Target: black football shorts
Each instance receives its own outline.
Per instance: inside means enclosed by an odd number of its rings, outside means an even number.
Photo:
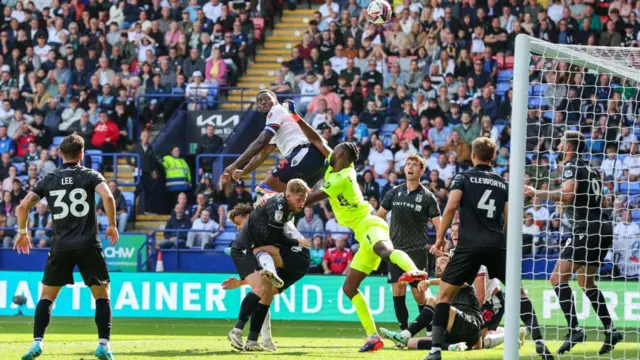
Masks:
[[[48,258],[45,266],[42,284],[49,286],[64,286],[68,284],[74,284],[73,271],[76,265],[77,265],[86,286],[103,285],[109,283],[110,279],[106,262],[103,250],[101,246],[90,246],[82,249],[50,249]]]

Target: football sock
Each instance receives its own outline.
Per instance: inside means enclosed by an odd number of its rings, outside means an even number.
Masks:
[[[563,312],[568,325],[570,329],[574,329],[578,327],[578,322],[576,314],[575,304],[575,300],[571,289],[568,283],[560,283],[553,287],[559,301],[559,304]]]
[[[428,324],[429,326],[433,320],[434,316],[434,307],[427,305],[416,318],[409,326],[407,330],[411,333],[411,336],[414,336],[423,329],[427,328]],[[445,326],[446,328],[446,323]]]
[[[491,334],[487,334],[483,340],[483,349],[490,349],[502,344],[504,341],[504,333],[489,333]]]
[[[432,340],[427,338],[423,338],[419,340],[418,340],[416,344],[416,349],[421,350],[428,350],[432,349]],[[445,343],[443,343],[442,346],[443,349],[448,349],[451,344]]]
[[[595,310],[605,329],[609,329],[612,325],[612,321],[606,304],[606,301],[601,291],[596,287],[585,290],[585,294],[589,299],[594,310]]]
[[[393,250],[390,255],[389,259],[392,263],[396,265],[406,272],[417,270],[416,266],[412,259],[404,252],[400,250]]]
[[[526,326],[530,329],[532,336],[532,340],[543,340],[541,333],[538,322],[536,314],[530,299],[526,296],[523,297],[521,297],[521,319]]]
[[[251,315],[250,324],[250,331],[247,340],[252,341],[257,341],[260,332],[265,319],[269,310],[270,305],[264,305],[266,304],[257,303]]]
[[[267,313],[261,329],[261,337],[263,342],[267,341],[272,339],[271,326],[270,316],[270,312],[268,311]]]
[[[95,312],[95,321],[98,331],[98,335],[101,344],[107,346],[110,339],[112,324],[112,311],[111,306],[110,299],[104,298],[98,298],[95,302],[96,307]]]
[[[409,315],[408,310],[406,304],[406,296],[393,296],[393,300],[395,313],[397,319],[401,330],[407,329],[408,325],[408,319]]]
[[[265,251],[259,251],[256,255],[258,262],[263,269],[266,269],[274,273],[276,273],[275,263],[274,263],[273,259],[269,253]]]
[[[47,327],[49,324],[51,317],[51,313],[53,302],[49,299],[42,298],[44,299],[40,299],[36,307],[34,318],[34,329],[33,336],[35,341],[42,341]]]
[[[365,300],[360,291],[351,299],[351,301],[355,308],[357,314],[360,321],[363,326],[367,336],[369,337],[377,334],[374,320],[371,314],[368,306]]]
[[[437,303],[434,310],[433,320],[432,337],[432,342],[431,353],[435,353],[441,350],[443,345],[445,333],[449,319],[450,303]]]
[[[260,301],[260,297],[253,292],[249,292],[244,298],[241,304],[237,322],[236,321],[235,329],[242,331],[252,312],[256,305]]]
[[[419,305],[421,304],[417,305],[419,312],[418,310],[418,314],[421,314],[424,309],[425,309],[426,305]],[[426,330],[429,334],[430,333],[432,329],[432,325],[430,321],[426,326]],[[432,308],[433,310],[433,307]]]

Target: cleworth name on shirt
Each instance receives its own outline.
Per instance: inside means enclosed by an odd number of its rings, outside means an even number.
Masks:
[[[478,184],[487,185],[495,187],[498,187],[502,189],[507,190],[506,184],[503,182],[499,180],[491,178],[470,176],[468,180],[472,183]]]

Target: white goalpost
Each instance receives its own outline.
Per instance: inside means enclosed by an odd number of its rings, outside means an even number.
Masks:
[[[612,248],[601,247],[606,254],[595,277],[595,284],[604,296],[612,323],[625,337],[606,358],[613,359],[640,359],[640,305],[640,204],[640,155],[636,155],[640,133],[640,48],[579,46],[554,44],[525,35],[518,35],[515,43],[509,165],[509,200],[507,238],[507,276],[509,280],[506,286],[504,359],[538,358],[529,346],[519,350],[520,290],[521,283],[532,300],[541,329],[554,356],[569,329],[549,277],[560,252],[573,230],[571,221],[567,220],[572,205],[552,202],[547,199],[530,199],[523,196],[525,184],[541,189],[558,189],[563,177],[561,161],[557,157],[557,146],[565,130],[581,131],[587,139],[582,158],[591,167],[601,172],[601,189],[604,201],[601,209],[611,217],[614,229],[614,238]],[[597,358],[606,334],[596,309],[599,303],[586,297],[573,276],[569,283],[574,295],[579,325],[586,330],[587,342],[577,345],[568,353],[572,359]]]

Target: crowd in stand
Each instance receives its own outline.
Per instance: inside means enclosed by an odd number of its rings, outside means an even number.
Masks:
[[[54,137],[76,132],[84,137],[88,148],[117,152],[136,142],[132,151],[140,155],[142,209],[174,208],[164,238],[184,241],[186,247],[206,246],[212,239],[170,231],[174,229],[223,229],[224,207],[252,200],[244,183],[217,183],[205,165],[196,188],[178,150],[158,162],[145,132],[135,140],[133,127],[139,109],[144,128],[170,115],[178,100],[207,97],[212,86],[234,85],[255,54],[253,17],[271,17],[274,4],[271,0],[172,0],[68,1],[54,0],[19,1],[2,0],[3,16],[0,20],[0,178],[3,192],[0,225],[13,226],[15,205],[37,180],[58,165]],[[388,189],[402,181],[402,166],[407,155],[419,153],[428,161],[423,181],[444,205],[452,177],[470,165],[470,143],[478,136],[489,136],[500,145],[495,167],[507,180],[509,175],[511,83],[515,37],[522,32],[556,44],[636,47],[640,38],[640,1],[617,0],[610,3],[591,0],[393,0],[394,18],[383,26],[374,26],[366,20],[366,0],[326,0],[308,23],[308,29],[277,73],[271,89],[280,94],[296,93],[297,108],[331,145],[351,140],[361,148],[358,164],[364,194],[375,208]],[[605,174],[607,201],[617,224],[631,224],[640,199],[627,190],[640,174],[636,118],[640,96],[634,84],[613,75],[589,73],[574,65],[534,56],[530,69],[531,92],[535,101],[528,112],[526,181],[534,187],[558,187],[559,166],[553,150],[564,130],[574,126],[587,135],[591,161]],[[345,270],[330,259],[347,258],[353,242],[335,222],[328,204],[306,210],[298,224],[314,241],[316,271],[338,273]],[[555,253],[566,226],[564,207],[539,199],[526,199],[525,232],[531,236],[529,253]],[[170,188],[168,203],[154,207],[160,172],[184,169],[183,188]],[[45,207],[34,211],[33,223],[46,226],[50,220]],[[222,143],[207,134],[200,151],[207,152]],[[142,95],[156,96],[136,110],[136,99]],[[12,231],[0,230],[4,245],[11,244]],[[45,247],[49,234],[45,231],[33,235]],[[630,227],[626,236],[632,239],[639,237]]]

